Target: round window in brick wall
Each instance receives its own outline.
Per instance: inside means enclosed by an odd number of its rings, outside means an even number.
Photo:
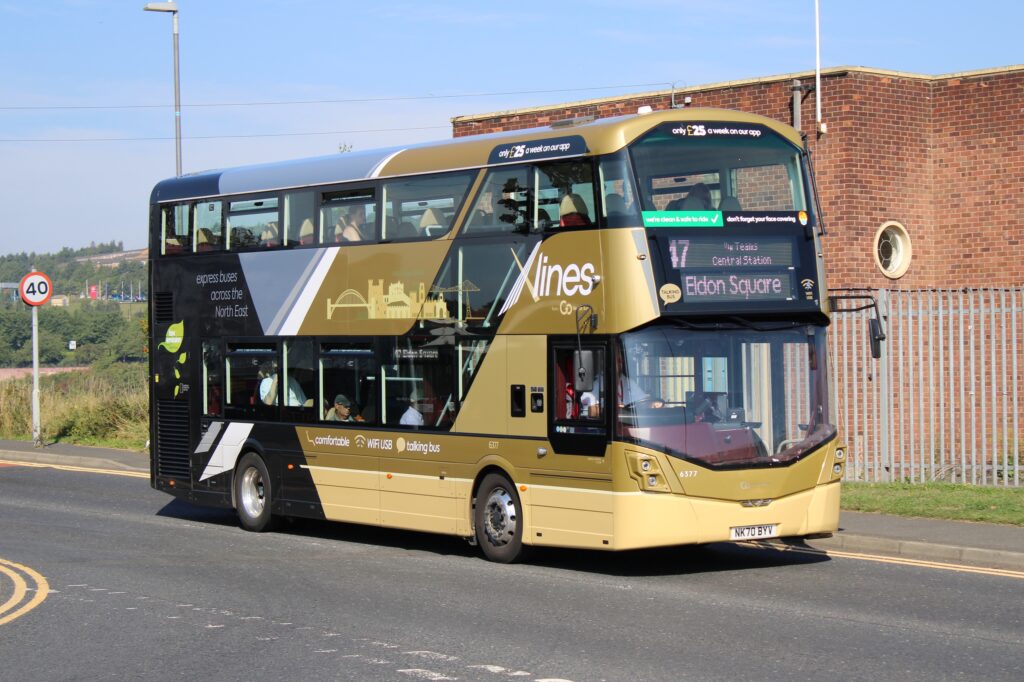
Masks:
[[[909,234],[904,225],[896,221],[885,221],[876,232],[874,242],[874,256],[876,264],[885,276],[892,279],[901,278],[907,271],[911,262],[912,250]]]

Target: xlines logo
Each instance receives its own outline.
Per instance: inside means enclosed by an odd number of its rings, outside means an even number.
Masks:
[[[541,253],[542,242],[538,242],[531,252],[525,264],[521,264],[513,251],[513,256],[520,271],[510,293],[498,314],[503,314],[518,301],[524,288],[528,289],[534,302],[538,302],[542,297],[588,295],[592,292],[597,278],[593,264],[588,262],[581,265],[574,263],[566,265],[549,263],[549,258]]]

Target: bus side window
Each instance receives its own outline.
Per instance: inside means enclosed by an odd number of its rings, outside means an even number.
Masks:
[[[451,347],[429,345],[435,338],[395,338],[391,362],[383,367],[382,405],[386,424],[405,427],[440,429],[447,430],[453,424],[456,408],[456,398],[454,380],[455,363]]]
[[[223,249],[223,217],[222,202],[218,201],[202,202],[195,205],[194,210],[195,223],[196,227],[195,252],[201,252],[219,250]]]
[[[314,342],[310,339],[285,340],[283,351],[283,386],[282,391],[284,395],[285,420],[289,421],[310,422],[316,419],[315,403],[316,389],[316,376]]]
[[[447,235],[459,213],[469,188],[475,176],[476,172],[457,172],[424,176],[385,182],[383,189],[385,215],[383,240],[400,240],[416,238],[435,238]]]
[[[162,216],[163,220],[162,255],[168,255],[187,252],[191,250],[191,227],[189,219],[190,212],[187,203],[163,208]]]
[[[203,351],[203,413],[208,416],[218,417],[223,415],[223,389],[222,385],[223,361],[219,344],[212,342],[204,341],[202,345]]]
[[[465,230],[466,234],[488,234],[514,232],[526,232],[531,216],[530,192],[528,188],[528,167],[502,167],[490,169],[469,215]]]
[[[284,195],[284,242],[286,246],[310,245],[315,244],[313,222],[315,218],[315,193],[311,191],[303,191],[301,192],[289,192]]]
[[[575,159],[536,166],[536,181],[538,204],[538,211],[543,210],[552,218],[551,228],[588,227],[594,225],[596,210],[593,167],[589,159]]]
[[[241,250],[272,247],[280,244],[280,236],[278,228],[280,221],[277,195],[254,199],[230,202],[227,223],[228,240],[227,245],[229,250]]]
[[[375,191],[373,187],[329,192],[323,195],[320,208],[321,216],[322,244],[340,244],[377,241],[377,223]]]
[[[225,366],[224,387],[224,416],[228,418],[243,418],[276,419],[278,414],[276,398],[279,392],[267,393],[270,381],[264,383],[264,379],[270,379],[277,370],[277,344],[270,342],[228,344]],[[269,396],[268,403],[263,402],[264,395]]]
[[[370,341],[346,341],[342,342],[321,343],[319,363],[321,401],[318,418],[330,422],[358,422],[371,425],[377,423],[379,395],[379,366]],[[347,415],[338,412],[339,397],[343,406],[347,400]]]
[[[584,421],[597,422],[602,420],[602,416],[607,405],[606,396],[605,357],[603,349],[583,347],[582,354],[589,355],[590,362],[586,362],[581,356],[581,352],[576,346],[556,347],[554,354],[554,401],[552,406],[555,421]],[[580,382],[581,370],[589,365],[593,375],[586,378],[587,386],[581,387]]]
[[[603,215],[606,226],[617,227],[637,224],[640,220],[635,190],[631,178],[631,174],[628,158],[624,151],[621,151],[603,158],[599,161],[600,186],[603,194]]]

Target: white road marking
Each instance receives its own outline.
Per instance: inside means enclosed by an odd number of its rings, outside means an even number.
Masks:
[[[407,651],[403,654],[411,655],[433,660],[450,661],[454,661],[459,660],[458,657],[430,651]]]
[[[399,669],[398,672],[415,677],[420,679],[436,681],[453,680],[458,680],[458,678],[447,676],[441,673],[436,672],[423,669]]]

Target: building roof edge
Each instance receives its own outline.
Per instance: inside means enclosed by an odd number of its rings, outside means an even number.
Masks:
[[[669,96],[673,93],[682,94],[732,88],[750,85],[811,78],[815,76],[815,70],[810,70],[791,73],[689,86],[569,102],[474,114],[454,116],[449,120],[453,125],[478,121],[507,116],[514,116],[561,108],[576,108],[640,98]],[[931,81],[936,81],[1024,71],[1024,64],[958,72],[936,75],[930,75],[861,66],[840,66],[821,69],[822,77],[832,77],[845,75],[851,72],[890,77],[895,77]]]

